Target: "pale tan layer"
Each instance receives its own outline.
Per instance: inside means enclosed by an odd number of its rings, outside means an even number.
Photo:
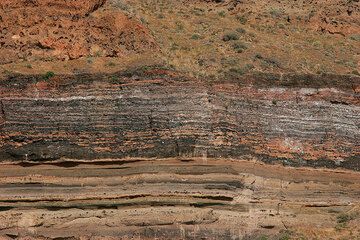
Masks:
[[[301,235],[311,240],[323,235],[326,239],[355,238],[359,232],[359,219],[356,214],[360,209],[360,172],[300,168],[288,168],[278,165],[268,165],[261,163],[237,160],[201,159],[128,159],[115,162],[107,161],[87,163],[75,162],[62,162],[39,165],[25,166],[2,164],[0,171],[0,235],[61,237],[100,236],[110,236],[120,239],[131,239],[130,236],[140,239],[231,239],[241,239],[248,235],[255,239],[264,235],[270,236],[286,234],[295,239]],[[337,217],[344,214],[352,217],[344,226],[339,223]]]

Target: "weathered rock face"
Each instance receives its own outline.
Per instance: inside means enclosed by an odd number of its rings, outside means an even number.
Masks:
[[[53,1],[47,0],[25,1],[22,0],[12,1],[5,0],[0,2],[0,64],[8,63],[21,59],[33,60],[74,59],[85,56],[101,56],[118,57],[126,53],[141,52],[148,49],[155,49],[156,45],[148,31],[140,22],[127,16],[120,9],[115,9],[109,10],[103,7],[102,11],[97,11],[107,1],[103,0],[81,1]]]
[[[65,0],[60,0],[56,1],[48,0],[4,0],[0,3],[0,7],[5,10],[9,9],[13,10],[25,7],[40,7],[42,11],[47,9],[45,8],[49,8],[53,10],[52,15],[56,13],[62,15],[70,15],[72,16],[77,14],[83,16],[89,14],[97,9],[103,5],[107,0],[91,0],[84,2],[85,1]]]
[[[31,239],[250,239],[302,239],[331,238],[335,236],[351,238],[359,234],[360,184],[359,152],[360,124],[359,78],[348,76],[279,75],[259,74],[221,80],[195,80],[172,71],[148,69],[111,75],[87,75],[46,77],[38,76],[16,76],[0,81],[0,237],[20,239],[23,235]],[[343,218],[348,219],[344,228]]]
[[[141,75],[93,76],[57,77],[47,80],[35,76],[11,78],[0,83],[1,109],[0,161],[33,161],[38,162],[67,159],[77,160],[84,159],[98,159],[191,157],[259,160],[269,163],[282,163],[286,165],[336,168],[340,167],[359,171],[360,137],[360,103],[357,89],[360,82],[359,77],[333,76],[261,75],[247,76],[242,79],[209,82],[193,80],[184,77],[161,74],[155,71]]]

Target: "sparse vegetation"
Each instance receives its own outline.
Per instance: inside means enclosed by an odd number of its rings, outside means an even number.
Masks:
[[[129,6],[126,3],[125,4],[123,0],[112,0],[111,3],[114,8],[116,8],[120,9],[124,11],[128,11],[129,10]]]
[[[346,213],[342,213],[336,217],[337,221],[335,228],[337,231],[341,231],[342,229],[346,228],[348,223],[352,220],[356,219],[359,215],[359,213],[357,212],[353,213],[349,213],[351,214]]]
[[[202,37],[198,34],[193,34],[191,37],[191,39],[196,40],[200,39]]]
[[[240,15],[239,17],[239,15],[235,18],[242,24],[246,24],[247,20],[248,19],[244,16]]]
[[[272,17],[274,18],[278,18],[283,14],[283,10],[281,9],[275,8],[271,8],[269,12]]]
[[[356,35],[352,35],[351,34],[350,39],[354,41],[359,41],[360,43],[360,34],[354,34]]]
[[[237,53],[241,53],[243,52],[248,48],[244,43],[240,42],[237,42],[233,44],[233,48]]]
[[[225,11],[221,11],[217,14],[221,17],[225,17],[226,15]]]
[[[51,71],[46,72],[43,76],[43,79],[48,80],[54,77],[55,75],[55,73]]]
[[[242,28],[237,28],[236,31],[241,34],[245,34],[246,32],[246,30]]]
[[[353,219],[353,216],[352,216],[348,214],[343,213],[337,216],[337,223],[346,223]]]
[[[108,67],[115,67],[116,65],[114,62],[110,61],[111,62],[107,62],[106,65]]]
[[[238,37],[237,33],[233,32],[228,32],[230,33],[226,33],[223,37],[222,40],[226,42],[229,41],[234,41],[239,39],[239,35]]]

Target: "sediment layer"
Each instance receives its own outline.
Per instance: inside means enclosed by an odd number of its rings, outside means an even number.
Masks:
[[[7,239],[43,239],[192,239],[296,239],[316,239],[320,238],[333,239],[334,234],[345,239],[355,239],[360,234],[358,226],[360,220],[356,214],[360,208],[360,176],[358,172],[284,167],[257,162],[194,158],[168,158],[155,160],[149,159],[132,159],[132,161],[65,162],[42,164],[1,164],[0,175],[0,235]],[[347,223],[346,228],[338,223],[338,216],[355,216]]]
[[[338,167],[360,171],[360,130],[360,109],[359,90],[360,78],[354,76],[318,75],[273,75],[259,74],[233,79],[205,81],[188,78],[173,72],[157,69],[106,75],[57,76],[49,79],[38,76],[19,76],[0,81],[1,120],[0,145],[0,161],[15,162],[28,161],[39,162],[69,159],[74,160],[187,157],[258,160],[268,163],[280,163],[292,166],[304,166],[334,168]]]

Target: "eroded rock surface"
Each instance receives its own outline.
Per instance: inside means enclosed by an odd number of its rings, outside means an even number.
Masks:
[[[120,10],[114,9],[110,10],[104,7],[106,0],[78,1],[58,1],[42,0],[28,1],[18,0],[16,1],[1,1],[0,6],[0,64],[11,62],[21,59],[31,60],[40,59],[49,61],[56,59],[76,59],[85,56],[98,56],[119,57],[125,54],[140,52],[151,49],[156,49],[156,45],[147,29],[137,19],[132,19]]]
[[[45,80],[40,77],[21,77],[2,81],[0,87],[3,117],[1,127],[0,160],[5,161],[40,161],[66,159],[89,159],[143,157],[202,157],[259,160],[269,163],[281,163],[292,166],[306,166],[335,168],[340,167],[359,171],[359,143],[360,133],[359,96],[354,90],[360,81],[358,77],[328,75],[324,76],[270,75],[260,75],[246,76],[241,79],[210,82],[169,75],[154,71],[149,71],[144,75],[103,75],[64,77],[60,76]]]
[[[359,234],[360,208],[359,142],[360,136],[359,77],[335,75],[256,74],[218,80],[198,80],[161,68],[147,68],[113,74],[61,76],[13,76],[0,81],[0,235],[5,239],[105,239],[264,239],[316,239],[320,237],[354,239]]]
[[[20,239],[25,236],[29,239],[192,239],[284,239],[315,239],[319,238],[336,239],[355,239],[360,233],[358,228],[360,219],[358,212],[360,208],[359,197],[360,177],[358,172],[350,171],[329,171],[299,168],[289,168],[240,160],[234,161],[219,159],[186,158],[148,159],[143,158],[130,161],[62,162],[43,164],[2,164],[0,171],[0,184],[1,188],[0,201],[0,235],[7,239],[11,238]],[[340,217],[347,219],[345,225],[339,222]]]

